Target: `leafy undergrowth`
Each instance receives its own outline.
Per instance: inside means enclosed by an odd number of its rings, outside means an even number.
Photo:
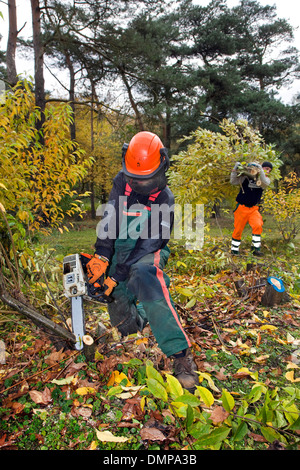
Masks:
[[[25,450],[50,449],[130,450],[213,449],[255,450],[272,449],[298,449],[300,440],[299,400],[300,396],[300,343],[299,334],[300,312],[298,296],[286,297],[280,305],[270,308],[260,305],[264,287],[249,289],[247,295],[238,296],[233,283],[242,276],[246,286],[253,287],[263,274],[262,269],[235,269],[235,264],[203,277],[191,276],[188,271],[188,260],[181,266],[175,258],[171,263],[177,263],[178,271],[170,287],[183,323],[192,343],[192,351],[198,368],[199,384],[194,394],[184,391],[172,374],[172,362],[158,348],[149,326],[140,333],[123,338],[110,326],[105,308],[88,304],[86,310],[87,330],[92,332],[100,320],[109,328],[106,342],[98,342],[94,362],[87,362],[83,354],[73,350],[57,350],[47,337],[28,322],[15,315],[1,322],[0,335],[6,347],[6,363],[0,365],[0,448]]]

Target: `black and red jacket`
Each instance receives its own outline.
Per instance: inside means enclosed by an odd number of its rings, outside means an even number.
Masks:
[[[114,245],[119,235],[120,225],[120,216],[124,208],[120,206],[123,202],[122,196],[127,198],[126,203],[128,210],[134,205],[139,204],[146,207],[150,212],[152,204],[165,205],[169,206],[169,213],[163,212],[159,214],[159,221],[155,225],[157,228],[154,234],[149,223],[148,230],[148,236],[139,237],[134,248],[124,264],[118,265],[114,277],[117,282],[123,281],[127,278],[131,265],[135,263],[144,256],[164,248],[168,243],[170,236],[166,236],[166,233],[171,233],[174,222],[174,196],[168,186],[163,189],[154,195],[147,196],[136,193],[129,187],[125,180],[124,174],[121,170],[113,180],[113,186],[107,204],[111,208],[105,212],[97,230],[97,239],[95,245],[95,253],[104,256],[110,260],[114,254]],[[114,211],[110,211],[113,205]],[[112,226],[113,230],[108,229]]]

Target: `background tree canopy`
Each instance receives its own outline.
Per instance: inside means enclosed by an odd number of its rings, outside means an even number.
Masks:
[[[206,6],[196,5],[190,0],[160,2],[156,0],[147,1],[115,0],[108,3],[103,0],[71,1],[49,0],[32,0],[33,41],[22,39],[22,31],[16,32],[14,0],[9,0],[9,38],[7,50],[0,53],[0,59],[10,65],[0,68],[0,73],[8,85],[14,85],[16,78],[12,71],[15,48],[19,48],[36,59],[34,87],[37,106],[41,108],[40,128],[43,123],[46,102],[60,100],[44,89],[43,70],[43,56],[53,64],[49,70],[59,78],[56,70],[67,71],[69,75],[68,96],[72,111],[72,119],[69,124],[71,140],[80,142],[81,146],[98,161],[85,180],[86,187],[92,193],[92,213],[95,197],[106,199],[109,187],[105,178],[106,168],[117,168],[121,145],[139,130],[149,129],[159,134],[172,155],[186,149],[189,140],[181,137],[191,135],[199,128],[223,133],[222,120],[245,120],[259,132],[267,145],[273,144],[282,155],[282,176],[293,170],[299,175],[299,103],[296,96],[293,105],[284,104],[278,96],[278,90],[300,76],[299,53],[293,44],[293,27],[284,19],[278,18],[275,5],[264,6],[254,0],[242,0],[234,7],[228,7],[226,0],[213,0]],[[104,148],[106,157],[99,157]],[[113,164],[108,156],[114,154]]]

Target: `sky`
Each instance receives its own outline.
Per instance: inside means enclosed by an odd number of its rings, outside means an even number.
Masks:
[[[300,0],[258,0],[261,5],[276,5],[278,17],[287,19],[288,21],[296,30],[294,31],[295,39],[294,45],[300,50]],[[29,37],[32,35],[31,20],[31,11],[30,0],[16,0],[17,8],[17,12],[18,30],[27,22],[20,35],[22,37]],[[29,55],[25,58],[17,49],[17,73],[27,77],[33,76],[34,65],[33,62],[33,56]],[[59,83],[45,67],[44,73],[46,89],[51,91],[52,96],[59,97],[66,97],[66,93]],[[6,50],[8,24],[7,17],[7,8],[5,4],[5,0],[0,2],[0,9],[5,19],[0,18],[0,33],[3,37],[0,43],[0,49]],[[300,79],[295,81],[291,85],[280,92],[280,98],[287,103],[291,103],[294,96],[300,92]],[[59,80],[66,86],[68,86],[68,74],[59,71]],[[205,7],[211,0],[194,0],[194,3]],[[238,4],[240,0],[227,0],[227,4],[230,8]]]

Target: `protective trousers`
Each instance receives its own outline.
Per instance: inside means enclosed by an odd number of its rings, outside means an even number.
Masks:
[[[241,241],[242,234],[245,227],[248,222],[252,229],[252,246],[255,250],[259,250],[261,246],[261,235],[263,227],[263,220],[258,207],[259,206],[247,207],[241,204],[238,204],[234,212],[234,230],[232,236],[231,249],[233,253],[238,254]]]
[[[184,331],[169,292],[169,278],[163,271],[170,253],[169,249],[166,247],[156,252],[148,254],[131,266],[127,279],[116,286],[113,292],[114,301],[107,306],[112,325],[118,327],[121,334],[126,335],[142,330],[148,321],[159,347],[163,353],[170,356],[191,346],[189,339]],[[125,261],[136,244],[137,239],[129,236],[139,227],[139,232],[145,223],[149,221],[151,211],[147,208],[132,213],[124,206],[123,215],[119,237],[115,243],[115,251],[109,271],[109,275],[113,274],[116,265]]]

